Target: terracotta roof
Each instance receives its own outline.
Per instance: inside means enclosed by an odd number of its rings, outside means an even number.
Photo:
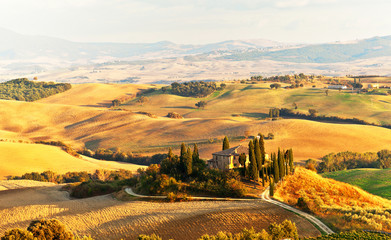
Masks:
[[[234,155],[238,154],[238,155],[242,153],[248,154],[248,148],[241,145],[238,146],[221,151],[211,154],[214,155],[227,156]]]

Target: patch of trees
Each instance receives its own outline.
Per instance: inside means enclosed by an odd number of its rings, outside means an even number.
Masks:
[[[4,236],[1,237],[1,240],[51,240],[94,240],[90,237],[84,236],[82,237],[74,236],[74,234],[68,230],[66,228],[61,222],[55,219],[48,220],[44,219],[40,220],[36,220],[32,221],[26,230],[17,228],[9,230],[5,232]]]
[[[280,181],[284,179],[288,175],[293,174],[294,170],[293,155],[292,149],[286,150],[287,151],[278,149],[278,153],[271,153],[268,160],[266,158],[265,149],[263,135],[259,133],[259,138],[255,138],[254,140],[250,140],[249,145],[249,162],[248,166],[242,164],[242,172],[248,179],[253,181],[258,182],[261,177],[262,181],[262,185],[265,186],[266,182],[269,182],[270,188],[270,195],[273,196],[274,192],[274,184],[276,184]]]
[[[277,89],[281,87],[281,84],[275,83],[271,84],[270,83],[270,88],[273,89],[273,88]]]
[[[215,82],[213,82],[193,81],[195,82],[191,82],[179,83],[175,82],[171,84],[171,93],[177,95],[187,97],[199,97],[197,98],[205,97],[217,90],[221,90],[226,86],[222,84],[218,88]]]
[[[198,102],[194,105],[198,108],[200,108],[204,109],[206,107],[207,103],[206,101],[200,101]]]
[[[174,155],[170,148],[167,157],[160,165],[152,165],[145,170],[140,170],[137,179],[137,191],[142,193],[151,194],[160,194],[199,193],[213,196],[228,197],[242,197],[246,193],[245,188],[240,181],[240,177],[238,173],[234,171],[225,172],[215,169],[211,169],[207,168],[205,161],[199,158],[198,148],[195,144],[193,149],[182,143],[180,155]]]
[[[30,81],[24,77],[20,79],[15,79],[4,83],[0,83],[0,99],[17,100],[22,101],[26,101],[30,102],[38,100],[42,98],[45,98],[58,93],[64,92],[72,88],[71,84],[67,83],[62,83],[44,82],[40,82]]]
[[[338,153],[331,153],[322,157],[321,162],[319,163],[309,160],[306,163],[306,168],[311,168],[308,166],[314,166],[319,173],[338,171],[350,169],[361,168],[381,168],[379,169],[391,168],[391,150],[382,150],[376,153],[372,152],[360,153],[347,151]]]
[[[97,170],[92,174],[85,171],[79,172],[68,172],[64,174],[58,174],[52,171],[45,171],[41,173],[35,172],[23,174],[22,176],[11,176],[7,178],[10,180],[17,180],[21,179],[32,180],[36,181],[57,183],[59,184],[63,183],[67,183],[86,182],[91,180],[106,181],[124,180],[132,177],[133,175],[131,171],[121,169],[119,170]]]
[[[168,118],[179,119],[183,119],[183,116],[181,114],[174,112],[169,112],[167,115]]]
[[[94,152],[86,148],[82,149],[84,150],[79,151],[80,154],[97,159],[104,160],[113,161],[126,162],[135,164],[148,166],[152,164],[160,164],[162,160],[166,158],[167,154],[156,154],[152,156],[145,156],[132,154],[131,152],[124,152],[119,150],[117,151],[113,151],[109,149],[101,148],[99,148]]]

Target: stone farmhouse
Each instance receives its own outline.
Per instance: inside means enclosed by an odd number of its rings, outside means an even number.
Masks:
[[[222,170],[227,170],[239,167],[242,167],[240,163],[239,162],[239,157],[243,152],[246,156],[246,167],[249,163],[249,161],[248,148],[241,145],[231,148],[218,152],[212,154],[213,158],[207,161],[208,167],[211,168],[216,168]]]

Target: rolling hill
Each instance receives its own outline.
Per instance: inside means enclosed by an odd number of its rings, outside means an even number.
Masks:
[[[134,164],[102,161],[85,157],[81,158],[73,157],[57,147],[37,144],[6,142],[2,142],[0,142],[0,179],[4,179],[8,176],[20,176],[25,173],[36,172],[40,173],[44,171],[50,170],[60,174],[75,171],[83,171],[92,172],[98,169],[111,169],[115,170],[120,169],[124,169],[132,171],[135,171],[139,168],[145,167]]]
[[[270,107],[292,104],[284,99],[308,90],[274,91],[266,89],[264,85],[248,85],[238,84],[228,85],[224,91],[217,92],[205,98],[209,102],[205,110],[196,109],[194,104],[201,99],[183,97],[156,92],[148,95],[149,101],[141,105],[132,100],[116,110],[105,107],[110,103],[112,98],[132,93],[136,90],[149,87],[145,85],[126,85],[91,84],[76,86],[68,91],[36,102],[0,101],[0,127],[8,136],[12,135],[16,138],[34,140],[60,140],[79,148],[86,147],[93,150],[101,147],[141,153],[149,153],[166,152],[170,146],[177,150],[182,141],[188,144],[199,143],[201,157],[208,159],[212,153],[221,148],[221,140],[225,135],[229,136],[232,145],[248,143],[243,141],[246,130],[253,136],[260,132],[264,134],[273,133],[276,139],[266,141],[266,152],[275,151],[279,148],[293,148],[296,160],[305,160],[309,158],[319,158],[331,152],[349,151],[378,151],[391,145],[391,130],[379,127],[347,124],[323,123],[305,120],[287,119],[275,121],[264,120]],[[172,119],[164,116],[173,111],[183,114],[184,119]],[[140,113],[141,111],[155,114],[158,118],[152,118]],[[320,105],[325,97],[322,92],[317,100]],[[359,107],[355,110],[360,114]]]
[[[391,169],[353,169],[351,170],[332,172],[322,174],[323,177],[331,178],[339,181],[348,183],[359,187],[366,191],[371,193],[391,200],[391,178],[390,180],[391,173]]]

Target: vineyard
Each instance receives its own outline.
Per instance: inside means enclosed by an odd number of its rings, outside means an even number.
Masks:
[[[294,214],[278,207],[262,201],[235,202],[200,201],[168,203],[167,202],[135,201],[122,202],[108,195],[78,200],[70,200],[65,192],[59,191],[59,186],[34,189],[23,189],[0,192],[0,232],[13,228],[26,228],[31,220],[43,218],[49,219],[54,218],[62,222],[73,232],[80,235],[90,235],[95,239],[134,239],[140,234],[158,234],[164,239],[196,239],[205,234],[215,234],[220,231],[239,232],[244,228],[254,227],[257,231],[267,227],[273,222],[281,223],[284,219],[289,219],[295,222],[301,236],[316,237],[321,233],[310,223]]]

